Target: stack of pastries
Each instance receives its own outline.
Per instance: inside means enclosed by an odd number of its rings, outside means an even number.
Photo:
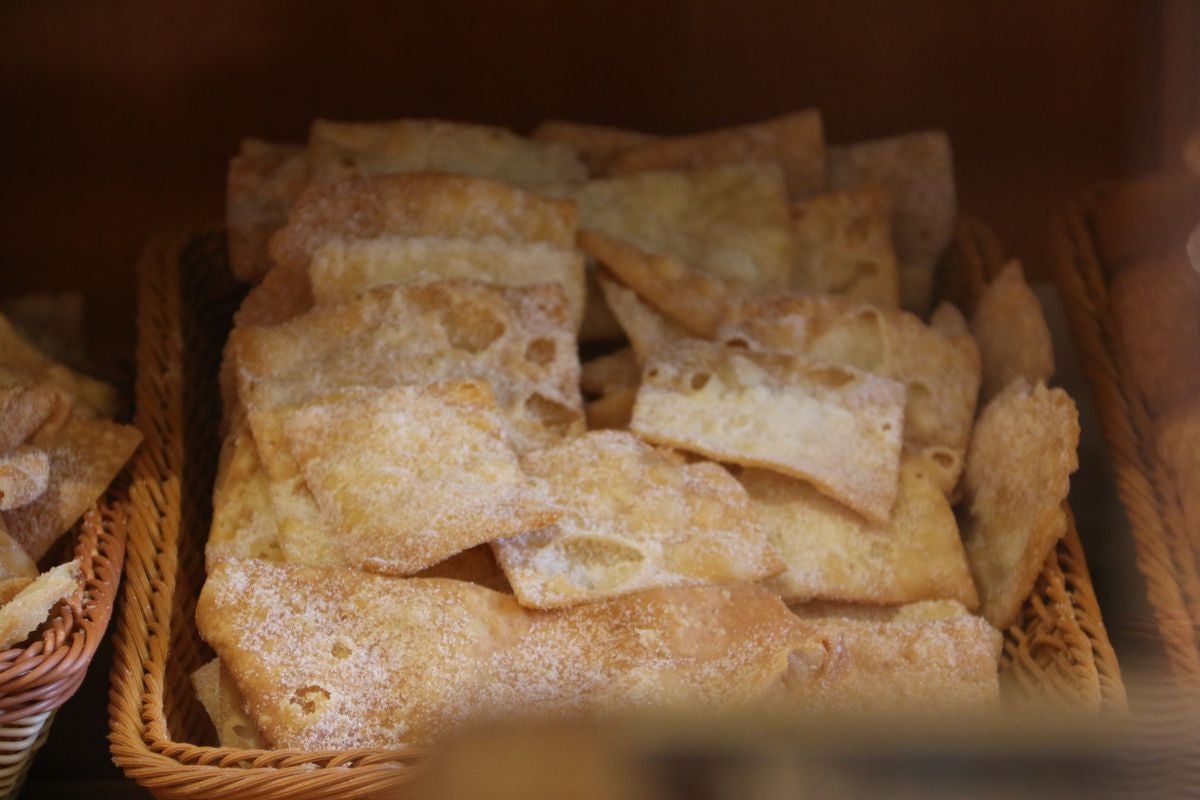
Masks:
[[[1079,434],[1073,401],[1045,384],[1054,371],[1048,329],[1015,261],[989,286],[969,320],[951,304],[930,309],[934,270],[952,235],[956,210],[950,143],[938,131],[826,148],[818,111],[804,111],[756,124],[675,138],[552,120],[527,137],[487,126],[419,120],[372,123],[315,122],[304,147],[247,140],[229,167],[227,224],[232,269],[252,287],[236,315],[222,365],[223,436],[197,627],[218,656],[192,677],[225,747],[310,749],[429,746],[462,722],[494,717],[672,710],[701,714],[765,706],[802,713],[888,709],[955,710],[996,704],[1001,631],[1012,623],[1067,523],[1063,510]]]

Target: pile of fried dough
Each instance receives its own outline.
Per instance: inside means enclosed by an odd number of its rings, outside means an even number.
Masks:
[[[46,354],[34,341],[39,339],[50,347],[73,338],[69,331],[78,324],[82,303],[78,296],[27,296],[4,301],[11,318],[0,313],[0,651],[20,645],[45,622],[53,606],[80,588],[81,576],[79,560],[54,566],[39,575],[38,564],[54,558],[53,546],[105,491],[142,439],[138,429],[110,421],[118,409],[119,396],[113,387],[74,370]]]
[[[236,315],[221,371],[225,426],[197,625],[218,656],[192,676],[224,746],[310,749],[426,746],[465,721],[501,716],[674,710],[701,714],[766,706],[807,712],[977,708],[998,702],[1001,630],[1012,624],[1067,523],[1063,509],[1079,437],[1074,404],[1063,391],[1045,387],[1054,369],[1049,331],[1017,262],[998,275],[968,320],[950,304],[929,311],[934,268],[951,239],[956,213],[949,141],[936,131],[826,149],[818,112],[805,111],[743,127],[669,138],[576,123],[546,122],[529,139],[498,128],[434,121],[313,124],[307,147],[247,141],[230,165],[227,220],[232,269],[254,285]]]

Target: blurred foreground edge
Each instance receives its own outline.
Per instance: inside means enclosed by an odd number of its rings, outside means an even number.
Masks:
[[[1181,690],[1160,685],[1142,693],[1155,698],[1136,712],[1101,715],[1030,710],[934,717],[917,715],[789,720],[778,717],[732,717],[719,722],[680,718],[630,719],[593,724],[530,721],[499,723],[468,729],[439,749],[422,775],[392,796],[450,800],[474,798],[537,800],[568,797],[578,800],[627,800],[819,798],[836,800],[866,798],[1153,798],[1200,797],[1200,686]]]

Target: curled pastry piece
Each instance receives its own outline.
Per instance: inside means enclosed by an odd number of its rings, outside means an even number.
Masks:
[[[1065,392],[1018,379],[991,401],[982,411],[971,440],[963,476],[964,502],[969,513],[964,528],[964,542],[981,601],[981,614],[1001,631],[1015,620],[1022,604],[1032,590],[1043,563],[1068,528],[1064,505],[1069,489],[1069,478],[1078,466],[1077,450],[1080,431],[1075,404]]]

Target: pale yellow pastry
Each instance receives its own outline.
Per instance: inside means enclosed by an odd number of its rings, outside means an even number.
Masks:
[[[315,252],[330,241],[370,239],[390,235],[417,236],[452,236],[471,239],[496,237],[508,242],[541,242],[564,248],[573,247],[577,222],[577,211],[574,202],[548,197],[482,178],[438,173],[411,173],[358,178],[311,185],[294,202],[285,225],[270,238],[269,253],[277,266],[304,270]]]
[[[1,517],[0,518],[0,580],[6,580],[16,578],[27,578],[32,579],[38,575],[38,570],[36,565],[26,552],[9,535]]]
[[[31,502],[17,508],[1,512],[9,534],[35,561],[41,559],[52,546],[104,492],[139,445],[142,437],[137,428],[101,420],[90,419],[74,410],[60,429],[52,436],[36,442],[49,456],[49,483],[46,491]]]
[[[858,370],[778,353],[750,352],[687,339],[647,360],[630,429],[650,441],[696,452],[716,460],[775,470],[801,479],[873,521],[889,520],[896,497],[906,388],[900,383]]]
[[[244,139],[241,143],[239,152],[229,163],[226,188],[226,228],[229,245],[229,258],[232,273],[242,281],[258,282],[273,266],[266,250],[270,236],[286,223],[289,209],[309,180],[309,165],[303,146],[273,143],[254,139]]]
[[[47,620],[49,613],[57,603],[71,595],[80,585],[80,562],[76,560],[52,568],[29,583],[0,608],[0,650],[6,650],[20,643]]]
[[[6,511],[18,508],[32,502],[45,492],[49,483],[49,457],[45,451],[29,445],[22,445],[5,453],[0,453],[0,511]]]
[[[950,335],[929,326],[910,313],[873,307],[834,297],[817,297],[791,293],[768,296],[732,296],[718,331],[719,341],[756,350],[783,352],[853,367],[904,383],[907,388],[904,428],[904,443],[911,452],[922,454],[943,473],[938,480],[949,493],[960,475],[974,417],[981,370],[979,352],[970,334],[960,330]]]
[[[503,437],[501,419],[487,382],[462,381],[384,389],[348,389],[279,411],[281,426],[289,449],[348,566],[391,575],[412,575],[472,546],[553,524],[560,515],[545,492],[523,473],[514,453]]]
[[[1021,606],[1033,588],[1045,560],[1068,529],[1063,505],[1069,490],[1069,478],[1078,466],[1077,448],[1080,432],[1075,404],[1065,392],[1017,379],[986,405],[974,430],[963,475],[964,502],[968,512],[964,527],[964,543],[981,601],[981,614],[1001,630],[1014,622]]]
[[[627,429],[631,421],[637,394],[637,386],[618,389],[598,399],[588,402],[585,407],[585,413],[588,430],[613,429]]]
[[[891,199],[886,189],[868,186],[859,188],[819,195],[791,205],[791,220],[796,243],[796,259],[790,282],[791,287],[806,293],[837,295],[884,308],[897,308],[900,304],[898,263],[892,241],[890,221]]]
[[[314,253],[308,270],[315,302],[324,304],[346,300],[367,289],[380,285],[427,283],[443,280],[470,280],[510,287],[556,282],[562,288],[576,326],[582,323],[586,291],[583,256],[579,251],[538,242],[514,243],[495,238],[473,240],[447,237],[412,237],[389,236],[376,239],[329,242]]]
[[[620,283],[678,324],[654,327],[669,330],[682,328],[692,335],[710,338],[714,336],[732,298],[744,292],[746,288],[739,284],[714,278],[690,268],[675,256],[647,252],[625,241],[591,231],[582,231],[579,238],[581,248],[616,277]],[[605,295],[610,308],[634,343],[635,351],[642,350],[635,337],[641,338],[640,332],[631,332],[631,325],[646,324],[635,322],[636,306],[631,311],[628,300],[624,304],[620,296],[605,288]],[[601,274],[598,278],[604,288],[607,279]]]
[[[281,559],[277,517],[271,500],[270,479],[260,457],[247,421],[243,420],[222,444],[213,494],[213,513],[205,554],[207,565],[225,557]]]
[[[930,714],[992,709],[1000,705],[998,663],[1003,638],[991,625],[961,608],[951,613],[944,603],[919,603],[888,614],[886,619],[850,618],[837,613],[831,616],[807,615],[796,619],[802,635],[819,637],[830,654],[820,671],[793,669],[794,681],[785,681],[792,706],[796,710],[877,714],[885,711]]]
[[[70,394],[52,383],[46,382],[37,383],[25,381],[0,385],[0,453],[7,453],[28,440],[37,433],[42,432],[48,435],[61,426],[72,406]]]
[[[47,382],[67,392],[82,412],[94,416],[112,418],[119,408],[119,396],[115,388],[103,382],[83,375],[51,359],[21,335],[6,318],[0,315],[0,386],[19,383],[23,384]]]
[[[308,156],[315,180],[334,181],[358,176],[416,172],[440,172],[473,175],[527,188],[586,177],[586,169],[572,148],[565,144],[523,137],[499,127],[429,119],[403,119],[378,122],[346,122],[318,119],[311,126],[308,144]]]
[[[677,452],[647,444],[624,431],[593,431],[557,446],[529,453],[522,461],[526,473],[544,481],[561,515],[553,525],[492,542],[496,555],[522,605],[537,608],[563,607],[658,587],[761,580],[782,568],[744,490],[722,466],[709,462],[687,463]]]
[[[849,189],[867,186],[880,186],[888,190],[892,199],[892,234],[900,266],[901,297],[904,308],[923,314],[930,305],[935,267],[953,236],[957,211],[952,152],[948,136],[942,131],[923,131],[871,141],[831,146],[828,152],[827,169],[828,185],[834,189]]]
[[[642,363],[659,348],[690,336],[688,331],[641,300],[637,293],[600,274],[597,279],[608,305],[628,339],[637,361]]]
[[[239,372],[239,393],[248,405],[262,407],[292,404],[351,385],[390,386],[466,378],[488,379],[505,417],[506,434],[521,451],[583,431],[582,400],[579,391],[579,366],[571,319],[560,286],[544,284],[508,289],[466,282],[442,282],[434,284],[378,287],[344,303],[321,307],[278,326],[236,329],[229,340]],[[255,440],[266,464],[266,434],[254,429]]]
[[[882,604],[907,603],[945,598],[959,601],[969,608],[978,607],[978,599],[952,508],[934,477],[929,474],[920,461],[909,458],[902,463],[897,500],[889,521],[873,524],[799,480],[762,469],[743,469],[737,474],[766,530],[769,541],[787,565],[786,570],[765,583],[789,602],[818,600]]]
[[[503,715],[596,714],[675,708],[694,714],[754,706],[778,688],[786,671],[806,664],[805,673],[818,674],[827,653],[818,640],[799,632],[795,616],[771,593],[748,584],[660,589],[550,612],[524,610],[514,598],[465,581],[387,578],[349,570],[231,559],[216,565],[199,598],[196,624],[246,698],[248,711],[269,747],[325,750],[364,747],[394,748],[429,745],[467,721]]]
[[[629,346],[595,358],[581,364],[580,385],[585,395],[598,396],[610,394],[616,391],[636,387],[640,381],[641,369],[634,351]]]
[[[605,166],[610,159],[624,149],[654,141],[655,137],[649,134],[608,126],[558,120],[545,120],[532,131],[532,138],[542,141],[559,142],[570,146],[587,166],[590,173],[594,175],[603,174]]]
[[[1020,262],[1010,261],[993,279],[979,301],[971,321],[971,331],[979,347],[982,367],[981,402],[985,403],[1018,377],[1032,383],[1049,380],[1054,375],[1054,355],[1050,332],[1037,297],[1025,281]]]
[[[811,109],[791,113],[777,118],[730,128],[674,137],[664,137],[619,151],[605,162],[607,174],[622,174],[648,170],[683,169],[752,162],[771,162],[779,165],[785,177],[789,197],[797,199],[822,191],[825,187],[825,151],[821,116],[818,110]]]
[[[556,187],[554,191],[578,201],[581,229],[615,239],[648,254],[673,257],[702,274],[751,286],[787,286],[795,255],[783,177],[774,164],[740,164],[683,171],[654,171]]]

